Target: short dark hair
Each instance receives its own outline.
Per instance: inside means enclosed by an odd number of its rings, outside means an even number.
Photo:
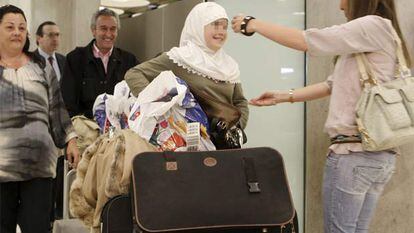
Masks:
[[[56,25],[56,23],[52,21],[46,21],[42,23],[38,26],[38,27],[36,31],[36,35],[42,37],[43,37],[44,33],[43,32],[43,27],[49,25]],[[38,41],[36,39],[36,44],[39,45]]]
[[[5,15],[10,13],[14,14],[18,14],[22,15],[26,23],[27,21],[27,20],[23,11],[19,8],[13,5],[4,5],[0,7],[0,23],[1,23]],[[24,44],[23,51],[24,53],[29,54],[29,49],[30,45],[29,34],[27,34],[25,45]]]
[[[43,27],[49,25],[56,25],[56,23],[51,21],[46,21],[42,23],[38,26],[36,33],[36,35],[41,36],[42,38],[43,34]]]

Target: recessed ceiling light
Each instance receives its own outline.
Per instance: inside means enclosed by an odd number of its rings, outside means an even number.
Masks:
[[[292,68],[290,68],[282,67],[280,72],[282,73],[280,74],[287,74],[294,73],[294,69]]]
[[[149,1],[145,0],[101,0],[101,5],[105,7],[120,8],[118,9],[128,10],[132,8],[145,7],[149,5],[150,3]]]

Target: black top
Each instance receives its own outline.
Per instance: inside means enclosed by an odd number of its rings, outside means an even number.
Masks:
[[[95,58],[93,54],[93,44],[96,40],[92,40],[86,47],[78,47],[66,55],[66,63],[62,78],[61,85],[62,95],[70,116],[80,115],[84,115],[89,118],[93,118],[92,111],[93,104],[97,96],[104,93],[113,94],[114,87],[118,82],[122,81],[127,70],[138,64],[138,62],[134,55],[119,48],[114,47],[107,66],[107,72],[106,74],[101,58]]]

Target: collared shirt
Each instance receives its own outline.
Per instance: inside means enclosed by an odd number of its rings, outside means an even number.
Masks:
[[[394,77],[396,65],[396,44],[394,40],[392,30],[394,30],[390,20],[379,17],[380,16],[369,15],[348,22],[344,24],[330,27],[323,29],[307,29],[304,34],[308,47],[308,54],[311,56],[323,56],[340,55],[332,75],[328,77],[326,84],[331,91],[330,103],[329,107],[328,116],[325,125],[325,130],[329,135],[332,138],[340,134],[345,135],[354,135],[358,134],[358,129],[356,121],[356,107],[362,90],[360,80],[360,76],[356,60],[353,55],[355,53],[368,52],[367,57],[377,78],[382,82],[390,80]],[[362,147],[360,143],[344,143],[342,144],[334,144],[329,148],[337,154],[346,154],[353,152],[362,151]]]
[[[60,71],[55,52],[54,51],[52,55],[50,55],[45,52],[39,47],[38,49],[39,53],[42,57],[44,57],[46,63],[50,64],[49,61],[49,57],[52,57],[53,59],[53,64],[52,66],[56,74],[58,81],[60,81],[61,77],[61,71]]]
[[[104,66],[105,72],[106,74],[107,72],[107,68],[110,56],[111,56],[113,50],[113,46],[111,49],[108,53],[104,54],[102,53],[96,45],[97,44],[93,43],[93,53],[95,58],[99,58],[101,59]]]

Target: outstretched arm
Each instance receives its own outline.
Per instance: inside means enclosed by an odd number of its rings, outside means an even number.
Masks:
[[[330,89],[326,82],[319,83],[308,86],[294,90],[283,90],[269,91],[264,93],[258,97],[250,100],[249,103],[256,106],[266,106],[275,105],[279,103],[288,102],[302,102],[322,98],[330,95]]]
[[[271,40],[272,40],[282,45],[301,51],[307,51],[307,46],[304,35],[302,30],[300,30],[283,26],[272,23],[270,23],[257,19],[253,19],[248,22],[246,29],[246,33],[256,32]],[[232,18],[232,28],[235,33],[240,33],[241,29],[241,25],[245,16],[243,15],[238,15]]]

